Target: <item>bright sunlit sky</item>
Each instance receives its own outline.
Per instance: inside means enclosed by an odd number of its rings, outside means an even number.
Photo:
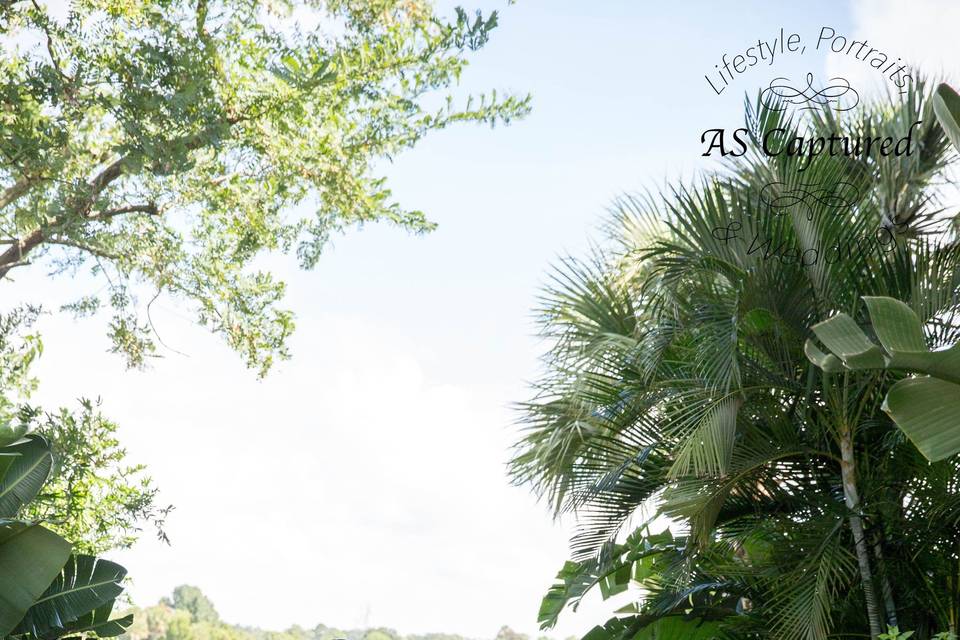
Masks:
[[[135,603],[151,605],[181,582],[201,586],[229,622],[279,629],[290,625],[389,626],[405,633],[439,631],[490,639],[502,624],[535,635],[539,600],[566,558],[567,533],[525,489],[509,486],[504,467],[516,430],[510,403],[526,399],[541,353],[530,311],[550,264],[559,254],[583,252],[612,198],[625,191],[657,186],[702,169],[700,134],[706,127],[739,127],[744,93],[766,85],[773,77],[841,72],[856,85],[877,75],[865,63],[819,56],[811,51],[822,25],[900,56],[933,64],[960,59],[954,42],[959,10],[931,2],[687,2],[524,0],[509,7],[502,1],[484,5],[502,10],[501,26],[465,74],[463,91],[493,88],[533,93],[533,114],[508,128],[461,127],[433,134],[384,169],[401,204],[425,210],[440,228],[421,238],[383,224],[337,237],[314,272],[299,272],[290,258],[271,261],[289,285],[288,305],[298,314],[292,358],[261,382],[218,339],[191,325],[188,312],[167,300],[154,316],[163,339],[172,348],[146,372],[130,372],[108,349],[103,319],[77,321],[53,314],[42,322],[47,349],[37,369],[43,384],[36,400],[49,407],[102,395],[105,414],[118,421],[131,459],[148,464],[166,502],[177,506],[169,521],[170,547],[146,538],[133,549],[113,556],[129,568]],[[809,51],[746,71],[719,97],[703,80],[725,52],[731,56],[780,33],[800,33]],[[49,310],[88,291],[86,279],[48,281],[41,270],[22,271],[5,298],[42,300]],[[600,604],[588,603],[550,634],[561,638],[603,621]]]

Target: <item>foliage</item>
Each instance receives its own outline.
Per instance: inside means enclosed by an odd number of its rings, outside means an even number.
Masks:
[[[0,3],[0,32],[10,43],[0,58],[0,244],[0,277],[31,263],[44,263],[56,273],[72,273],[85,265],[103,284],[66,307],[82,316],[108,309],[110,338],[132,366],[140,366],[157,352],[149,312],[156,297],[168,293],[191,306],[198,321],[220,335],[263,375],[277,356],[284,357],[294,316],[280,307],[285,286],[257,262],[266,251],[294,251],[303,267],[313,267],[330,235],[368,222],[388,221],[419,233],[434,227],[422,212],[397,205],[375,166],[417,143],[427,132],[460,122],[501,123],[526,114],[528,99],[491,93],[459,103],[446,91],[460,80],[468,53],[483,47],[497,23],[497,14],[472,16],[460,9],[451,21],[435,15],[426,0],[278,0],[267,4],[234,0],[76,0],[65,20],[57,20],[39,1]]]
[[[569,258],[558,267],[538,311],[550,348],[534,399],[523,405],[524,430],[510,466],[516,482],[530,484],[557,514],[576,514],[579,525],[571,544],[573,556],[544,600],[540,622],[547,628],[586,591],[621,592],[634,602],[588,635],[591,640],[632,637],[678,619],[722,637],[814,640],[840,636],[878,637],[885,623],[914,631],[915,640],[957,628],[960,617],[960,529],[960,459],[954,455],[930,464],[883,410],[884,397],[903,375],[883,370],[851,370],[825,375],[803,352],[814,325],[843,311],[864,330],[872,326],[862,295],[902,300],[922,324],[924,352],[955,344],[960,336],[960,249],[937,189],[955,154],[933,114],[931,96],[922,84],[904,96],[841,114],[813,111],[799,115],[747,102],[746,126],[753,145],[775,127],[809,136],[903,137],[914,123],[915,152],[908,156],[817,156],[800,175],[797,156],[747,154],[693,184],[670,186],[664,193],[621,198],[607,227],[609,241],[584,259]],[[669,544],[650,532],[653,521],[669,523],[675,535]]]
[[[76,551],[95,555],[114,549],[130,547],[137,539],[144,524],[152,525],[158,538],[167,541],[163,525],[171,507],[161,507],[156,504],[157,489],[150,477],[144,474],[145,466],[126,463],[126,454],[116,437],[117,425],[104,417],[91,401],[80,399],[81,410],[77,413],[61,407],[56,413],[41,414],[37,409],[27,408],[25,414],[40,421],[35,431],[44,435],[51,444],[57,464],[44,491],[25,511],[25,517],[46,521],[53,530],[73,541]]]
[[[67,541],[35,521],[15,519],[42,490],[54,462],[50,446],[42,436],[34,434],[23,435],[28,425],[22,423],[2,429],[9,434],[0,441],[0,637],[50,640],[74,634],[108,637],[119,635],[132,621],[132,617],[110,618],[115,599],[123,590],[121,584],[127,572],[119,565],[87,555],[73,554]]]
[[[39,307],[21,306],[0,315],[0,414],[8,419],[18,411],[20,403],[27,399],[36,388],[38,382],[30,374],[30,368],[34,361],[42,354],[43,348],[39,334],[32,329],[40,313]]]
[[[156,504],[157,488],[142,466],[130,464],[116,436],[117,425],[100,414],[99,405],[81,398],[78,411],[62,406],[56,412],[46,412],[28,403],[38,383],[31,374],[31,366],[43,351],[42,341],[33,328],[41,310],[22,306],[0,315],[0,424],[16,424],[43,436],[52,449],[56,463],[42,493],[23,508],[22,517],[29,520],[44,521],[47,527],[73,543],[76,552],[97,555],[112,549],[130,547],[146,524],[152,525],[158,537],[166,541],[163,523],[170,508]]]
[[[898,627],[894,626],[888,627],[887,632],[879,635],[879,640],[906,640],[914,635],[914,632],[908,631],[900,632]]]
[[[0,315],[0,638],[13,634],[26,640],[37,636],[49,640],[68,634],[116,636],[130,623],[130,618],[110,619],[111,612],[126,572],[121,566],[86,554],[121,538],[132,540],[135,520],[154,510],[152,504],[155,490],[147,479],[129,486],[127,475],[138,473],[137,468],[111,469],[108,462],[121,463],[124,455],[113,440],[102,439],[114,429],[87,404],[80,425],[66,408],[56,416],[47,416],[41,432],[28,434],[40,413],[23,404],[36,387],[29,368],[43,348],[38,335],[31,331],[40,309],[25,306]],[[98,538],[89,537],[75,548],[59,534],[90,534],[96,530]],[[71,465],[68,473],[60,473],[62,463]],[[56,447],[44,434],[54,438]]]

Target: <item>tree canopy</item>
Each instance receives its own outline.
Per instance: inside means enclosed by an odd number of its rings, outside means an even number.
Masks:
[[[459,9],[449,20],[437,16],[425,0],[274,0],[266,3],[238,0],[75,0],[65,18],[54,16],[45,4],[32,0],[0,4],[0,33],[8,43],[0,59],[0,279],[39,262],[61,275],[87,269],[104,284],[79,298],[68,308],[81,315],[107,309],[113,347],[137,367],[157,351],[148,309],[158,295],[172,295],[191,307],[197,321],[219,335],[262,375],[287,352],[285,343],[293,328],[293,313],[280,307],[285,285],[255,261],[266,251],[292,252],[304,268],[313,267],[330,235],[367,222],[388,221],[418,233],[434,228],[423,212],[397,204],[377,166],[418,142],[426,133],[459,122],[502,123],[527,113],[528,98],[492,93],[458,100],[450,93],[467,64],[467,54],[484,46],[497,23],[497,13],[484,16]]]
[[[197,587],[188,585],[180,585],[173,590],[173,608],[186,611],[190,614],[193,622],[215,623],[219,621],[219,616],[212,602]]]

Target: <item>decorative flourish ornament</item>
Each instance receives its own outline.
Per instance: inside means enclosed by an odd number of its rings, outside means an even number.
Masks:
[[[830,79],[828,84],[819,89],[814,88],[814,73],[806,73],[806,86],[795,86],[791,84],[789,79],[785,77],[778,77],[771,80],[768,87],[761,92],[760,99],[764,106],[773,111],[784,111],[793,106],[806,110],[830,107],[837,111],[847,111],[856,107],[860,101],[859,93],[853,88],[847,80],[841,77],[835,77]],[[842,97],[847,100],[841,101]]]

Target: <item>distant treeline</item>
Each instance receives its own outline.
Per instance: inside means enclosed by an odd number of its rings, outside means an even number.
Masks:
[[[369,640],[471,640],[455,634],[432,633],[420,635],[402,635],[389,628],[377,628],[346,630],[334,628],[321,624],[309,629],[294,625],[283,631],[274,631],[228,624],[221,620],[212,602],[196,587],[184,585],[174,589],[172,598],[164,598],[156,605],[145,608],[134,608],[129,611],[134,614],[135,621],[120,640]],[[493,640],[529,640],[528,636],[515,632],[504,625]]]

